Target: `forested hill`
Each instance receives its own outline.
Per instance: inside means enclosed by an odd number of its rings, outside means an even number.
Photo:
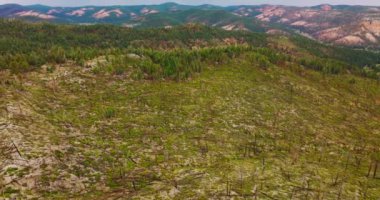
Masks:
[[[84,25],[104,23],[113,24],[125,27],[134,28],[149,28],[169,27],[191,23],[198,23],[227,30],[240,30],[256,32],[271,32],[281,30],[294,30],[320,41],[337,45],[356,47],[369,47],[378,49],[380,42],[380,7],[371,6],[323,5],[318,5],[310,7],[301,7],[274,5],[250,5],[230,6],[226,7],[210,5],[191,6],[172,3],[164,3],[166,4],[154,5],[116,6],[93,6],[71,7],[52,7],[41,5],[24,6],[15,4],[10,4],[0,5],[0,17],[12,19],[21,19],[31,21],[45,21],[59,23],[80,24]]]
[[[59,23],[81,24],[85,25],[103,23],[118,25],[126,27],[132,27],[141,28],[148,27],[155,28],[169,26],[183,25],[189,23],[201,23],[210,26],[214,26],[230,30],[246,30],[258,32],[263,32],[267,29],[259,21],[252,18],[246,18],[235,14],[222,7],[209,5],[193,6],[182,5],[174,3],[165,3],[167,4],[153,5],[119,6],[95,6],[73,7],[52,7],[40,5],[24,6],[13,4],[0,5],[0,17],[21,19],[31,21],[45,21]]]
[[[308,68],[335,73],[344,73],[348,71],[376,78],[379,70],[380,57],[378,53],[341,47],[335,47],[319,43],[301,36],[278,34],[271,35],[241,31],[231,31],[194,24],[176,27],[169,29],[164,28],[156,29],[128,29],[111,25],[93,25],[89,26],[71,25],[58,25],[47,23],[30,23],[14,20],[0,20],[0,53],[0,68],[15,71],[29,71],[37,68],[46,63],[59,63],[67,60],[74,61],[82,65],[87,60],[116,51],[132,52],[138,49],[149,49],[158,50],[162,49],[176,51],[180,49],[196,49],[229,46],[247,46],[262,51],[264,48],[268,55],[290,58],[292,62],[296,62]]]

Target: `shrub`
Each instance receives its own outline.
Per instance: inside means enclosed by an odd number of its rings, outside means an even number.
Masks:
[[[109,119],[115,117],[116,115],[116,109],[112,107],[109,107],[105,109],[103,114],[105,118]]]

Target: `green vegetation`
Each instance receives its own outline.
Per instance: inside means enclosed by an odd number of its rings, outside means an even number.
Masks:
[[[217,24],[218,27],[222,27],[228,25],[240,25],[244,27],[248,30],[256,32],[265,32],[265,28],[257,21],[251,18],[247,18],[235,15],[230,12],[222,10],[208,10],[190,9],[190,10],[168,13],[160,13],[146,16],[146,19],[141,22],[138,20],[135,22],[139,24],[138,28],[153,28],[169,26],[182,25],[188,23],[201,23],[210,26]]]
[[[0,144],[0,187],[0,198],[87,199],[231,199],[366,199],[377,199],[380,195],[380,148],[380,85],[377,79],[375,57],[366,57],[354,64],[335,56],[321,55],[285,36],[267,36],[260,34],[241,32],[228,32],[196,25],[164,29],[133,30],[110,26],[59,26],[47,24],[29,24],[17,21],[1,21],[8,26],[0,30],[1,39],[0,104],[0,129],[2,133]],[[324,51],[331,47],[315,46]],[[370,52],[360,51],[365,55],[375,55]]]
[[[217,51],[225,51],[217,48],[206,50],[200,50],[196,53],[188,51],[192,49],[232,46],[240,46],[247,51],[254,51],[265,55],[270,59],[276,59],[275,63],[286,62],[292,59],[309,68],[335,74],[348,71],[377,79],[380,69],[376,66],[380,61],[380,54],[361,50],[353,50],[346,48],[331,47],[297,36],[289,39],[296,48],[293,52],[279,48],[271,48],[274,46],[281,46],[281,42],[277,41],[273,44],[267,40],[267,36],[260,33],[239,32],[231,31],[231,32],[199,25],[192,25],[182,26],[170,29],[127,29],[115,26],[107,25],[82,26],[64,25],[55,25],[44,23],[31,24],[19,21],[9,20],[1,20],[0,41],[0,69],[9,69],[15,73],[32,71],[47,63],[60,64],[71,61],[83,66],[86,60],[91,60],[103,55],[114,56],[136,52],[147,55],[154,60],[150,65],[148,60],[141,67],[149,73],[163,72],[165,76],[171,76],[173,72],[179,74],[178,70],[184,70],[180,76],[188,77],[194,66],[207,57],[211,57],[215,60],[224,60],[223,56],[219,57]],[[231,59],[231,55],[242,53],[241,48],[230,48],[225,52]],[[152,63],[168,69],[158,70],[147,69]],[[122,59],[118,61],[118,73],[122,73],[124,64]],[[303,53],[301,60],[297,54],[301,52]],[[173,51],[169,53],[165,51],[159,52],[163,49]],[[185,50],[190,52],[180,52]]]
[[[331,58],[343,61],[352,65],[357,65],[361,66],[368,65],[374,65],[380,63],[380,58],[378,54],[374,53],[370,53],[366,51],[347,48],[341,47],[337,47],[330,45],[323,44],[319,42],[298,36],[294,36],[290,39],[298,46],[303,49],[305,49],[314,55],[324,58]]]
[[[23,71],[29,71],[39,67],[46,62],[53,63],[64,63],[67,59],[83,65],[83,61],[95,58],[100,55],[108,54],[111,50],[113,54],[117,51],[138,48],[171,49],[180,47],[185,48],[218,46],[225,43],[223,40],[227,38],[244,38],[244,42],[248,42],[252,45],[261,46],[265,44],[265,36],[261,34],[236,33],[213,29],[204,26],[192,25],[176,28],[172,30],[160,29],[147,29],[141,30],[129,29],[108,25],[82,26],[56,25],[41,23],[43,24],[30,24],[19,21],[0,20],[1,31],[0,48],[1,55],[0,60],[1,69],[10,69],[16,72]]]

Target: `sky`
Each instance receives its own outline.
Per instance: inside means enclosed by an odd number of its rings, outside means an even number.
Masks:
[[[375,5],[380,6],[380,0],[0,0],[0,4],[15,3],[24,5],[39,4],[54,6],[72,6],[95,5],[131,5],[154,4],[158,4],[170,1],[171,2],[176,2],[182,4],[192,5],[209,4],[220,5],[224,6],[231,5],[253,5],[266,4],[287,5],[306,6],[323,4],[327,3],[336,5],[337,4],[360,5]]]

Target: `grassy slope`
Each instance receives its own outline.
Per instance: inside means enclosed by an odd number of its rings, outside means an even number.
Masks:
[[[71,197],[76,199],[145,197],[185,199],[190,197],[205,198],[219,198],[226,195],[251,197],[256,193],[260,199],[288,199],[292,197],[299,199],[338,199],[348,199],[356,195],[360,199],[375,199],[379,197],[380,180],[366,177],[371,153],[380,141],[380,92],[379,85],[373,80],[347,75],[331,76],[296,68],[292,71],[284,68],[272,67],[265,71],[238,59],[228,64],[209,68],[191,80],[178,83],[167,81],[158,82],[134,81],[126,77],[101,74],[95,75],[80,67],[59,67],[53,73],[37,72],[27,73],[21,80],[2,72],[0,89],[2,114],[1,121],[9,125],[3,126],[5,142],[12,139],[18,147],[22,157],[28,160],[27,167],[9,168],[4,174],[12,174],[22,182],[31,174],[39,185],[31,193],[54,199]],[[16,195],[21,193],[7,189],[2,196]]]

